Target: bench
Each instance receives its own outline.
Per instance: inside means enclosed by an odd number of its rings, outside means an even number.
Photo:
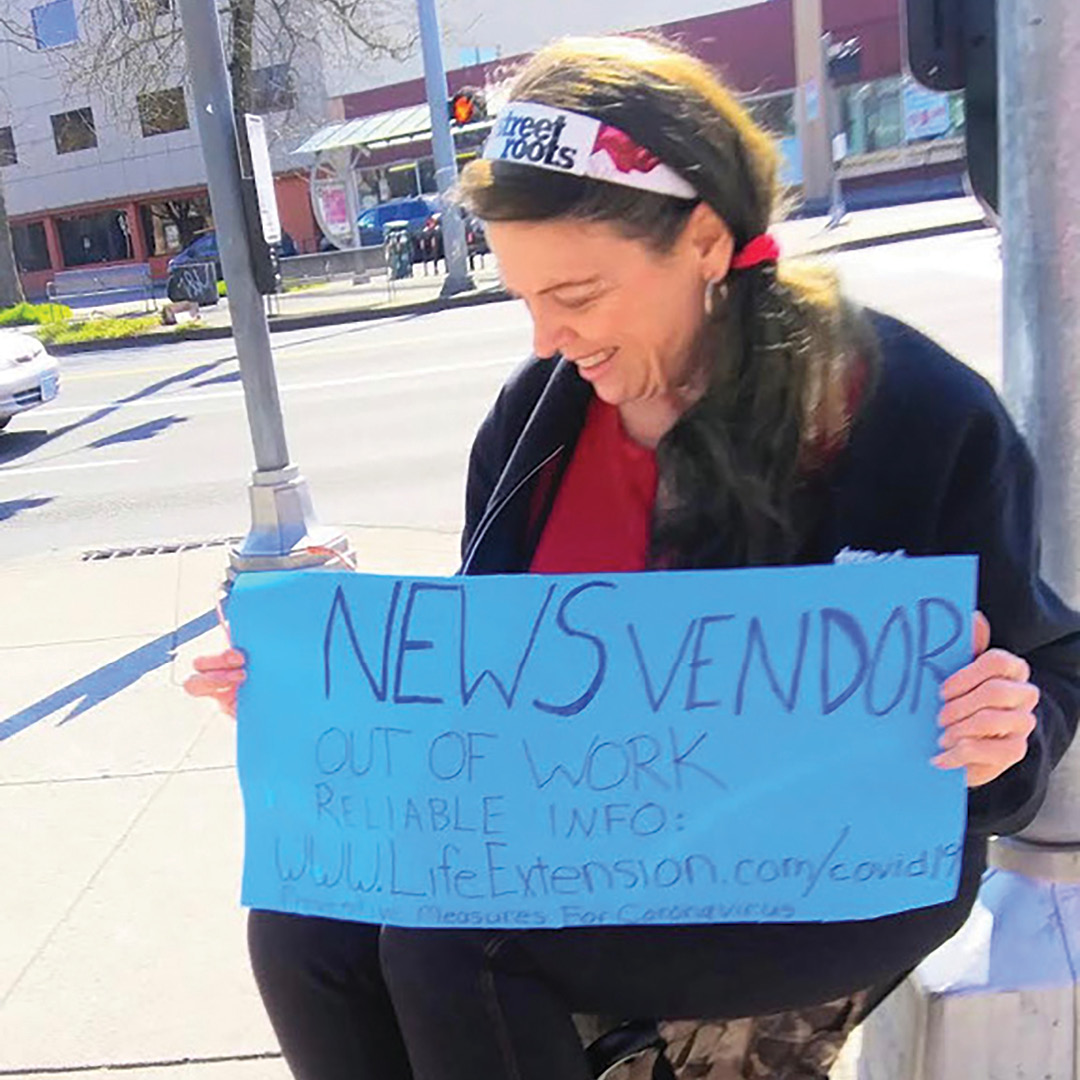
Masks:
[[[383,245],[372,245],[365,247],[280,258],[279,266],[283,284],[327,282],[340,277],[360,278],[366,280],[373,273],[385,272],[386,263]]]
[[[51,302],[136,292],[147,306],[147,310],[156,309],[150,264],[128,264],[86,267],[78,269],[58,271],[47,287],[47,296]]]

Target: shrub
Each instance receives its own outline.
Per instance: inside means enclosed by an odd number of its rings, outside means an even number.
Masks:
[[[35,325],[46,325],[67,320],[72,317],[72,310],[65,305],[49,303],[43,304],[34,304],[23,302],[12,307],[0,310],[0,327]]]
[[[101,317],[75,321],[56,322],[43,325],[38,334],[39,339],[46,344],[69,344],[90,341],[112,340],[131,337],[148,333],[160,326],[159,316],[140,317],[119,318]]]

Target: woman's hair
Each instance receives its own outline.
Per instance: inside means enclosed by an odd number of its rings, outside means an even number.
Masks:
[[[840,295],[834,276],[822,270],[767,264],[729,274],[727,301],[709,325],[704,346],[709,359],[708,388],[657,446],[660,479],[652,540],[654,564],[675,567],[735,566],[787,562],[796,556],[813,527],[812,479],[845,442],[854,401],[868,390],[876,355],[868,325]],[[568,38],[539,51],[512,81],[511,98],[589,115],[620,129],[685,177],[732,231],[736,250],[767,230],[777,214],[779,156],[774,143],[703,62],[653,37]],[[475,160],[465,168],[460,187],[462,202],[483,221],[577,220],[607,223],[661,254],[670,253],[697,203],[508,161]]]

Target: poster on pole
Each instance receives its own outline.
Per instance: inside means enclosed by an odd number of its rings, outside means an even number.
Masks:
[[[256,189],[262,232],[265,242],[272,246],[281,242],[282,234],[272,167],[263,117],[247,113],[244,118],[253,173]]]
[[[951,900],[958,885],[967,795],[962,772],[935,770],[940,682],[971,660],[976,559],[949,557],[812,567],[596,576],[401,578],[322,571],[240,575],[228,604],[234,640],[249,655],[249,677],[239,694],[238,762],[245,806],[246,846],[242,899],[247,906],[410,927],[471,926],[550,927],[658,923],[825,921],[871,918]]]

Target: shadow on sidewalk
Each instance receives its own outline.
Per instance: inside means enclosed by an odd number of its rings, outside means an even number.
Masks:
[[[65,724],[137,682],[140,678],[172,661],[177,649],[217,626],[217,613],[212,609],[154,640],[105,665],[0,722],[0,743],[71,705],[76,706],[58,722]]]

